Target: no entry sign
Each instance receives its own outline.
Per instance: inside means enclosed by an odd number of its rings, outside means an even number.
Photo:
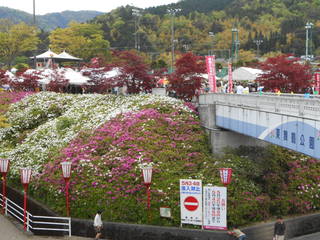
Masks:
[[[198,200],[194,197],[192,196],[187,197],[184,201],[184,205],[186,209],[190,211],[194,211],[198,208],[199,204]]]
[[[202,184],[201,180],[184,179],[180,179],[180,199],[181,219],[181,223],[186,224],[202,225]]]

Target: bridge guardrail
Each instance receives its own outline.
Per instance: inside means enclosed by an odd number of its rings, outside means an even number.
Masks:
[[[200,105],[204,104],[204,105],[208,104],[219,103],[227,104],[235,106],[242,106],[247,107],[254,108],[258,110],[271,112],[278,113],[282,113],[292,115],[303,118],[315,119],[319,119],[320,115],[320,97],[307,98],[303,98],[302,95],[293,94],[297,96],[293,98],[292,94],[287,94],[284,96],[273,94],[263,95],[261,96],[257,94],[233,94],[215,93],[206,94],[200,95],[199,100]]]
[[[71,218],[69,217],[63,217],[41,216],[37,216],[33,215],[27,211],[27,231],[36,231],[34,230],[43,231],[50,231],[67,232],[69,236],[70,238],[71,236]],[[5,200],[5,215],[11,214],[10,215],[12,216],[16,219],[23,223],[24,221],[24,209],[9,199],[7,197]],[[0,203],[2,209],[3,207],[3,196],[0,192]],[[43,226],[45,227],[40,227]],[[61,228],[58,227],[60,226]]]

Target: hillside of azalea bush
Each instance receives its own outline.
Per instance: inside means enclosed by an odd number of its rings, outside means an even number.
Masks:
[[[8,178],[10,185],[21,189],[19,167],[31,167],[33,171],[29,194],[61,215],[65,215],[64,181],[62,177],[60,163],[64,161],[72,161],[72,173],[70,185],[71,203],[71,213],[72,217],[92,218],[97,209],[103,209],[103,220],[110,221],[176,226],[180,224],[179,179],[191,178],[202,179],[204,184],[220,185],[218,167],[232,167],[234,171],[232,182],[228,187],[228,223],[241,225],[269,219],[278,214],[286,215],[310,213],[319,210],[320,163],[314,159],[277,147],[260,148],[256,147],[242,147],[238,149],[226,149],[224,156],[215,156],[211,154],[206,134],[200,125],[199,117],[193,106],[173,98],[151,95],[135,95],[125,96],[90,94],[77,95],[48,92],[32,93],[16,92],[0,92],[0,158],[7,158],[11,160],[11,166]],[[152,165],[154,169],[151,188],[151,211],[149,219],[146,210],[146,196],[140,169],[144,165]],[[158,211],[162,205],[172,208],[172,219],[161,218]]]

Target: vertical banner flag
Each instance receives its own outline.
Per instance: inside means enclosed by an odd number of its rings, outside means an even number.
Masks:
[[[315,73],[315,89],[318,93],[319,95],[320,89],[320,73]]]
[[[216,79],[215,59],[215,58],[214,54],[213,56],[206,56],[206,64],[208,76],[209,85],[210,89],[211,92],[215,93],[217,92]]]
[[[186,224],[202,225],[202,181],[200,180],[184,179],[180,179],[180,199],[181,219],[181,223]]]
[[[233,85],[232,70],[232,64],[230,61],[228,64],[228,93],[232,93],[233,91]]]
[[[227,230],[227,188],[225,187],[209,186],[205,186],[203,191],[204,193],[203,199],[204,205],[204,216],[203,221],[204,229],[208,229]]]

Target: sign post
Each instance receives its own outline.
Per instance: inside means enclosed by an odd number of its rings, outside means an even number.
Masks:
[[[181,224],[185,224],[202,225],[202,181],[200,180],[184,179],[180,179],[180,197],[181,219]]]
[[[206,229],[227,230],[227,188],[225,187],[209,186],[205,186],[204,189],[204,200],[203,198],[204,206],[204,217],[203,221],[204,229]]]
[[[215,61],[215,57],[214,55],[212,56],[206,56],[206,64],[208,76],[208,80],[210,89],[210,92],[216,93],[217,92],[216,79],[216,74]]]

